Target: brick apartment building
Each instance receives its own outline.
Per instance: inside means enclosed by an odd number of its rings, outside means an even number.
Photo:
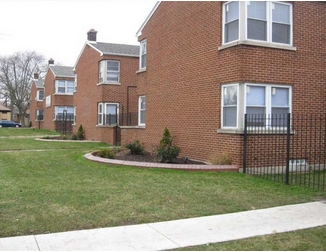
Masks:
[[[39,78],[38,74],[34,74],[34,80],[32,81],[31,92],[30,114],[30,123],[31,121],[33,127],[41,129],[42,128],[44,128],[43,124],[44,120],[44,79],[39,79]]]
[[[88,32],[88,39],[77,60],[74,70],[77,82],[77,90],[74,94],[73,104],[76,108],[76,121],[74,132],[82,124],[85,130],[86,138],[113,143],[117,142],[117,135],[121,140],[122,145],[135,140],[140,140],[147,150],[151,150],[161,139],[164,128],[168,127],[175,140],[175,144],[181,147],[181,155],[189,158],[208,161],[212,158],[224,153],[230,156],[233,164],[241,166],[243,151],[244,114],[269,114],[273,116],[287,113],[298,114],[325,113],[326,51],[326,4],[321,2],[218,2],[158,2],[136,34],[141,47],[96,42],[96,31],[92,30]],[[45,97],[55,93],[45,84]],[[45,121],[52,118],[50,113],[45,108]],[[130,119],[129,114],[136,114],[136,122]],[[53,85],[54,78],[46,76]]]
[[[326,52],[326,4],[322,2],[160,2],[154,8],[138,32],[138,39],[141,45],[137,87],[137,96],[146,98],[146,120],[144,129],[122,129],[122,142],[137,138],[149,148],[161,138],[164,127],[168,127],[175,138],[175,142],[182,150],[181,155],[202,160],[207,160],[222,153],[230,155],[233,163],[241,166],[243,150],[243,134],[244,114],[266,114],[279,115],[285,113],[301,114],[325,112]]]

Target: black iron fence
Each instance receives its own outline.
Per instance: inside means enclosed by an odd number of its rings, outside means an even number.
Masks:
[[[118,126],[137,126],[138,124],[138,113],[136,112],[131,112],[125,113],[121,112],[117,114],[107,114],[103,115],[103,121],[105,125],[117,125],[118,123]]]
[[[297,115],[285,114],[283,115],[245,115],[243,169],[245,173],[281,182],[288,184],[304,186],[317,190],[326,190],[326,115]]]
[[[72,134],[73,130],[73,125],[75,118],[74,119],[74,114],[58,114],[55,121],[55,131],[56,131],[64,135],[68,134]]]

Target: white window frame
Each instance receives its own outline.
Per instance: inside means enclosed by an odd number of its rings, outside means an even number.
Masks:
[[[36,121],[44,121],[44,110],[42,109],[37,109],[36,112]],[[40,116],[40,111],[43,111],[43,119],[42,120],[38,120],[39,114]]]
[[[75,84],[74,80],[55,80],[55,94],[62,95],[73,95],[74,91],[75,87],[74,89]],[[65,92],[59,92],[59,85],[58,87],[59,81],[62,82],[66,83],[64,84]],[[71,85],[72,83],[72,90],[73,88],[72,92],[69,92],[68,94],[68,81]]]
[[[37,90],[36,100],[39,101],[43,101],[45,97],[45,93],[44,90]],[[40,99],[40,92],[43,92],[43,99]]]
[[[76,109],[77,111],[76,106],[74,106],[74,118],[73,122],[74,126],[76,123]]]
[[[141,41],[140,44],[140,49],[139,64],[139,69],[141,70],[145,70],[147,66],[147,40],[145,39]],[[142,67],[143,63],[142,56],[145,55],[145,65],[143,66]],[[145,44],[145,53],[143,53],[143,44]]]
[[[75,119],[74,120],[75,116],[75,107],[73,106],[54,106],[53,121],[57,121],[58,120],[57,115],[58,117],[58,112],[59,108],[63,108],[63,111],[66,110],[68,111],[68,108],[72,109],[73,113],[74,113],[73,118],[71,121],[73,122]],[[66,120],[69,121],[71,120]],[[67,112],[67,116],[68,114]]]
[[[97,120],[97,125],[115,125],[119,124],[119,103],[103,102],[102,103],[98,103]],[[107,105],[112,105],[116,106],[116,111],[117,123],[113,124],[106,124],[106,115]],[[98,119],[101,118],[101,121]],[[100,109],[101,107],[101,111],[100,113]]]
[[[221,129],[237,129],[244,128],[244,115],[246,114],[247,106],[247,99],[246,94],[248,86],[256,86],[265,87],[265,109],[266,107],[265,115],[271,115],[272,109],[272,98],[273,88],[285,88],[289,90],[289,113],[292,113],[292,105],[293,107],[292,101],[293,89],[291,85],[268,84],[258,83],[231,83],[229,84],[225,84],[221,86]],[[237,87],[237,126],[235,127],[223,127],[224,111],[223,112],[224,105],[223,103],[224,99],[224,87],[232,86],[236,85]],[[265,129],[276,128],[280,129],[280,127],[273,127],[265,123],[266,126],[260,127]]]
[[[248,3],[251,1],[239,1],[239,29],[238,40],[234,40],[229,42],[225,42],[225,24],[226,10],[226,6],[233,1],[230,1],[223,4],[222,23],[222,45],[226,45],[243,43],[245,44],[246,40],[248,44],[253,43],[255,45],[268,46],[277,46],[277,48],[288,47],[293,47],[293,4],[291,3],[274,1],[270,2],[271,1],[267,1],[266,8],[266,12],[267,32],[266,41],[260,40],[248,39]],[[280,43],[272,41],[272,23],[273,25],[272,17],[272,13],[273,7],[275,3],[289,6],[290,10],[289,16],[290,22],[290,39],[289,43]]]
[[[98,80],[100,84],[120,84],[120,61],[118,60],[103,60],[99,62],[99,78]],[[115,81],[108,81],[107,78],[107,62],[114,62],[118,63],[118,71],[112,71],[111,69],[111,72],[118,73],[118,79],[115,83]]]
[[[77,92],[77,73],[75,74],[74,85],[74,93]]]
[[[239,122],[239,101],[240,97],[239,84],[237,83],[230,83],[232,84],[228,84],[222,85],[221,90],[222,90],[221,101],[221,128],[228,129],[234,129],[238,128]],[[236,86],[237,88],[237,112],[236,121],[236,125],[235,127],[231,127],[223,126],[224,118],[224,89],[225,87],[229,87],[232,86]]]
[[[144,94],[143,96],[139,96],[138,103],[138,125],[141,126],[145,126],[146,122],[146,97]],[[141,112],[144,112],[145,114],[145,122],[141,122]],[[144,99],[145,97],[145,109],[142,109],[141,106],[142,99]]]

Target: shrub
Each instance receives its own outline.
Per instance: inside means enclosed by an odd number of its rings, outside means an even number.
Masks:
[[[77,135],[77,140],[84,140],[85,136],[84,134],[84,130],[82,126],[83,125],[80,125],[77,132],[76,137]]]
[[[223,153],[221,154],[220,154],[214,157],[210,160],[213,165],[230,165],[232,164],[232,160],[228,153]]]
[[[103,158],[114,159],[115,155],[115,150],[113,149],[103,149],[105,148],[101,149],[100,150],[97,155],[98,156],[102,157]]]
[[[165,163],[169,163],[173,162],[180,152],[180,148],[176,146],[173,145],[173,140],[167,127],[164,130],[163,136],[161,140],[159,145],[156,148],[156,158],[158,162]]]
[[[77,140],[77,135],[73,133],[71,136],[71,140]]]
[[[144,148],[139,141],[140,140],[137,140],[133,142],[126,145],[126,148],[129,149],[131,154],[134,155],[139,155],[143,154],[144,150]]]

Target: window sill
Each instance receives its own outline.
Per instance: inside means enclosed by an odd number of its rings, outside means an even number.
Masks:
[[[113,128],[119,125],[115,124],[112,124],[110,125],[96,125],[96,128]]]
[[[223,45],[219,47],[218,48],[219,51],[225,49],[239,45],[247,45],[265,47],[277,49],[285,50],[296,51],[297,49],[298,48],[288,45],[277,44],[266,42],[262,42],[246,40],[238,40],[240,41],[235,41],[228,44]]]
[[[103,83],[98,83],[97,86],[106,85],[116,85],[120,86],[121,84],[122,83],[118,83],[106,82],[101,82]]]
[[[120,126],[121,129],[145,129],[146,128],[145,125],[140,125],[136,126]]]
[[[272,128],[267,129],[263,128],[258,128],[260,129],[253,129],[255,130],[249,129],[247,129],[247,133],[249,134],[262,135],[277,135],[275,134],[281,135],[285,135],[287,134],[287,130],[285,129],[270,129]],[[222,134],[244,134],[244,129],[224,129],[220,128],[222,129],[217,129],[217,133]],[[294,130],[290,130],[290,134],[292,135],[296,133],[295,132]]]
[[[138,69],[140,70],[136,71],[136,75],[137,74],[141,73],[146,72],[146,68],[141,68],[143,69]]]
[[[55,93],[52,95],[59,96],[57,95],[69,96],[73,96],[73,93],[69,94],[71,93]]]
[[[43,102],[43,100],[36,100],[36,102]]]

